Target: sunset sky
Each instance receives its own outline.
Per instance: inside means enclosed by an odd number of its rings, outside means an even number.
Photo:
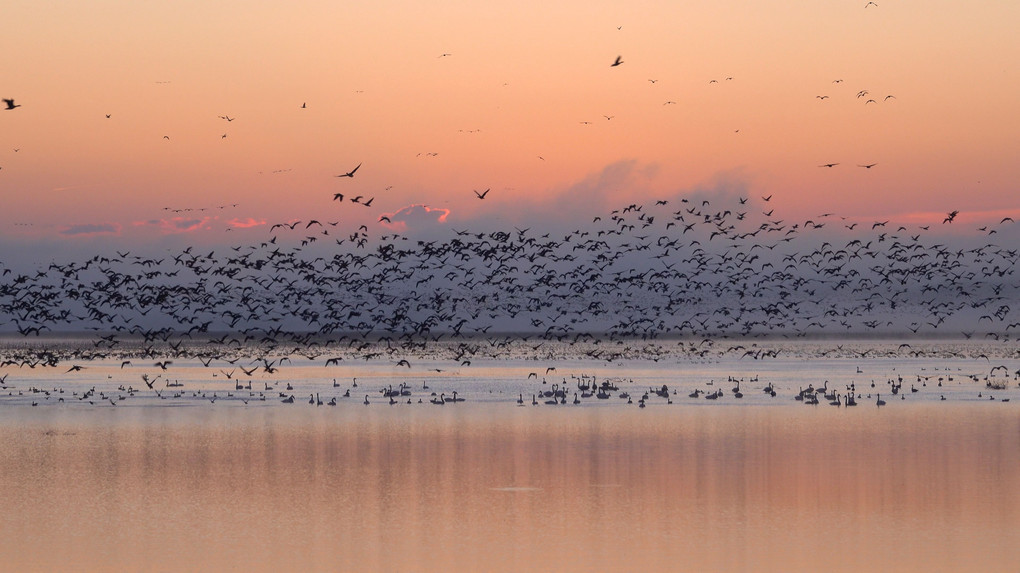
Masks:
[[[805,218],[828,212],[863,221],[886,219],[938,224],[951,209],[968,229],[1020,214],[1017,185],[1020,180],[1020,45],[1015,36],[1020,4],[1008,2],[861,0],[768,2],[744,1],[514,2],[495,7],[483,2],[187,1],[165,2],[13,0],[2,9],[0,94],[20,107],[0,111],[0,239],[7,249],[80,249],[95,245],[159,243],[173,237],[191,244],[222,244],[267,235],[273,223],[316,218],[352,229],[364,223],[378,234],[439,226],[552,225],[584,220],[630,203],[716,194],[746,197],[758,208],[764,195],[785,218]],[[361,164],[354,178],[336,177]]]

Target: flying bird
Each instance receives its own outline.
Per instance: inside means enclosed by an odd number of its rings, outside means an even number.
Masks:
[[[870,164],[858,164],[858,167],[862,167],[868,169],[869,169],[875,166],[878,163],[874,163]]]
[[[819,165],[819,167],[826,167],[830,168],[840,164],[838,163],[829,163],[825,164]]]
[[[473,190],[476,196],[480,199],[485,199],[485,198],[487,194],[490,190],[490,188],[487,188],[484,192],[480,193],[477,190]]]
[[[4,98],[3,101],[5,103],[6,107],[5,109],[9,110],[13,110],[14,109],[22,106],[19,104],[15,104],[14,100],[12,99],[8,99]]]
[[[947,215],[943,222],[943,224],[948,223],[952,223],[957,215],[959,214],[959,210],[954,210],[954,211],[947,213]]]
[[[353,178],[356,171],[360,168],[361,164],[362,163],[358,163],[360,164],[350,171],[344,174],[338,175],[335,177],[348,177]]]
[[[614,61],[611,65],[611,67],[615,67],[620,65],[623,63],[622,56],[618,55]],[[8,101],[10,100],[5,100]]]

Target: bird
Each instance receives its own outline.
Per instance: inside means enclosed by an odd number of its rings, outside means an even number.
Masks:
[[[473,190],[478,199],[485,199],[486,195],[487,195],[491,188],[487,188],[484,192],[479,193],[477,190]]]
[[[875,166],[878,163],[874,163],[870,164],[858,164],[858,167],[862,167],[868,169],[869,169]]]
[[[611,65],[611,67],[615,67],[620,65],[623,63],[622,56],[618,55],[614,61]]]
[[[943,224],[948,223],[952,223],[956,217],[959,214],[959,210],[955,210],[948,213],[943,222]]]
[[[5,110],[12,110],[16,108],[22,106],[19,104],[15,104],[14,99],[10,99],[4,98],[3,101],[4,102],[6,106]]]
[[[355,168],[348,172],[344,174],[338,175],[335,177],[346,177],[353,178],[356,171],[360,168],[361,164],[360,162]]]
[[[838,163],[829,163],[825,164],[819,165],[819,167],[826,167],[830,168],[840,164]]]

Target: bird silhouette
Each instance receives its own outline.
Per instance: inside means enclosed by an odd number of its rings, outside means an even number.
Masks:
[[[360,162],[355,168],[348,172],[340,175],[335,176],[338,177],[346,177],[353,178],[355,173],[359,169],[362,164]]]

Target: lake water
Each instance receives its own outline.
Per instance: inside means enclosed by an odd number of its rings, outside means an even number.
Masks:
[[[1014,571],[1020,560],[1020,396],[1015,380],[990,398],[985,382],[967,376],[988,374],[986,359],[807,360],[795,357],[767,362],[724,360],[700,364],[492,362],[465,369],[415,363],[413,372],[386,364],[346,365],[340,370],[298,365],[278,375],[251,378],[252,391],[192,363],[177,364],[166,376],[185,384],[154,395],[129,368],[95,362],[79,373],[11,371],[0,404],[0,548],[5,570],[158,571],[532,571]],[[633,397],[553,405],[537,395],[559,382],[571,398],[582,375],[617,380]],[[792,399],[800,388],[826,381],[831,389],[853,383],[861,396],[857,407],[809,406]],[[392,406],[378,391],[402,380],[415,390]],[[876,398],[896,376],[904,377],[903,391],[878,408]],[[651,395],[644,409],[637,404],[645,389],[671,383],[670,400]],[[309,405],[311,395],[326,401],[352,389],[355,377],[359,386],[334,407]],[[461,403],[431,404],[432,391],[449,397],[454,389],[467,399]],[[694,388],[724,390],[719,400],[687,397]],[[744,378],[742,399],[734,398],[729,377]],[[294,404],[280,403],[284,383],[293,387]],[[91,400],[78,400],[85,389],[99,385]],[[760,390],[769,382],[779,391],[775,399]],[[119,391],[127,383],[143,391]]]

